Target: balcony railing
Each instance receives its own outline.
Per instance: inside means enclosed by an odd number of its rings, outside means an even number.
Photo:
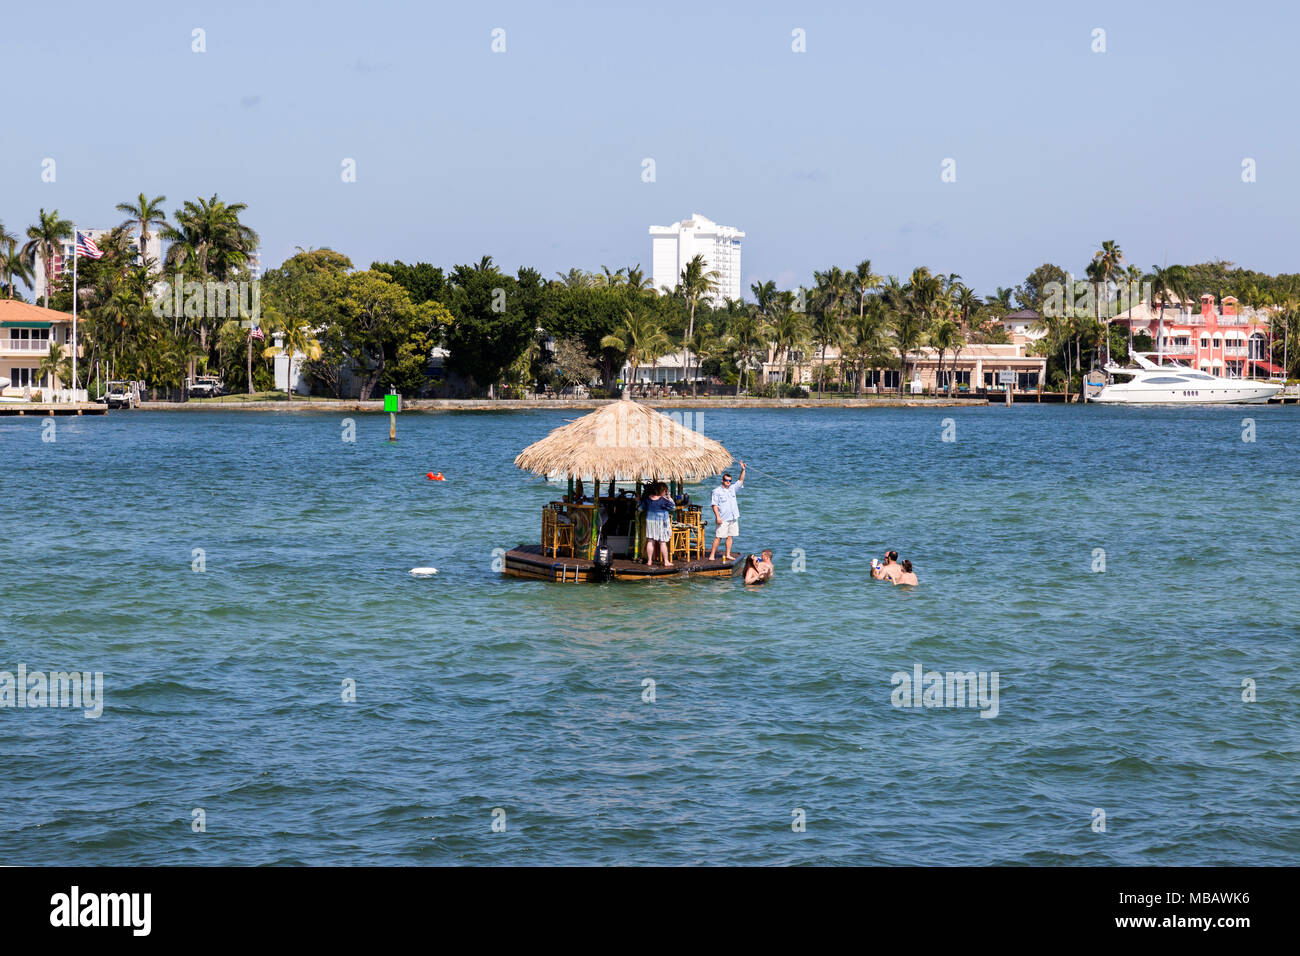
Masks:
[[[33,351],[44,352],[49,350],[50,339],[26,339],[0,338],[0,351]]]

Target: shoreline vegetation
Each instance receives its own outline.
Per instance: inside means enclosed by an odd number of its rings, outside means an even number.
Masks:
[[[877,274],[868,258],[846,268],[830,265],[789,290],[765,280],[751,283],[752,301],[719,297],[716,275],[699,255],[686,264],[674,286],[657,289],[639,264],[591,272],[576,268],[548,277],[533,267],[506,273],[488,256],[447,269],[427,263],[377,262],[359,270],[345,254],[326,248],[300,249],[275,268],[262,269],[259,235],[243,221],[247,206],[214,196],[186,201],[167,218],[164,196],[141,195],[114,208],[121,222],[97,239],[101,257],[79,259],[77,387],[91,391],[98,369],[109,379],[144,382],[149,400],[185,401],[187,382],[200,374],[219,375],[229,393],[255,394],[276,388],[274,358],[285,355],[311,396],[367,400],[392,390],[405,397],[439,399],[516,398],[589,386],[593,398],[617,398],[626,383],[674,377],[681,392],[800,399],[829,392],[865,397],[869,389],[889,388],[901,401],[923,348],[952,363],[944,388],[956,398],[956,358],[968,345],[1012,342],[1001,320],[1018,308],[1036,311],[1041,338],[1030,347],[1046,359],[1045,391],[1078,394],[1085,371],[1108,356],[1120,360],[1150,344],[1109,322],[1115,292],[1142,283],[1161,307],[1210,293],[1269,311],[1273,362],[1287,365],[1288,378],[1300,369],[1300,348],[1286,350],[1300,332],[1300,274],[1264,275],[1224,261],[1143,269],[1127,262],[1117,242],[1104,240],[1082,272],[1099,292],[1091,305],[1049,308],[1049,289],[1063,287],[1072,273],[1050,262],[1033,269],[1021,284],[980,296],[956,274],[919,266],[900,276]],[[19,284],[35,293],[37,265],[50,276],[55,256],[72,234],[72,222],[44,208],[22,234],[0,228],[0,295],[21,298]],[[64,269],[39,303],[64,313],[73,311],[72,270]],[[39,375],[67,381],[72,373],[66,347],[54,343]],[[142,253],[157,238],[169,244],[160,261]],[[307,403],[290,389],[286,399]]]
[[[993,404],[986,398],[879,395],[859,397],[755,398],[745,397],[655,398],[637,399],[638,403],[662,411],[708,409],[851,408],[948,407],[981,407]],[[351,411],[366,413],[383,413],[383,398],[369,400],[316,397],[287,400],[281,392],[272,397],[249,400],[234,395],[213,399],[194,399],[187,402],[143,401],[138,410],[187,412],[224,411],[274,412]],[[532,398],[522,399],[402,399],[401,412],[472,410],[476,411],[585,410],[595,409],[619,399]]]

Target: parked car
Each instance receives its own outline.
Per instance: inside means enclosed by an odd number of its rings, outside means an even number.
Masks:
[[[187,392],[190,397],[199,398],[206,398],[215,397],[225,394],[224,385],[218,376],[205,376],[201,375],[187,381]]]

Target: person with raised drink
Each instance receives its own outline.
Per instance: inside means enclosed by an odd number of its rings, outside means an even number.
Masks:
[[[712,491],[711,504],[715,517],[716,526],[715,535],[709,558],[710,561],[716,560],[716,550],[719,542],[725,537],[726,545],[723,561],[733,561],[737,558],[732,552],[733,539],[738,535],[738,524],[739,514],[736,493],[743,488],[746,472],[746,464],[741,460],[741,472],[739,481],[732,483],[731,473],[724,473],[721,480],[721,485]]]
[[[891,550],[886,553],[884,564],[873,558],[871,564],[871,578],[879,580],[886,580],[892,583],[898,583],[898,577],[903,573],[901,567],[898,563],[898,551]]]

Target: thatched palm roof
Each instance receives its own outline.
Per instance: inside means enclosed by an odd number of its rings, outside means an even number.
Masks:
[[[721,445],[668,416],[628,399],[621,399],[556,429],[524,450],[515,460],[516,466],[539,475],[560,474],[609,480],[655,479],[700,480],[724,470],[732,463],[732,455]]]

